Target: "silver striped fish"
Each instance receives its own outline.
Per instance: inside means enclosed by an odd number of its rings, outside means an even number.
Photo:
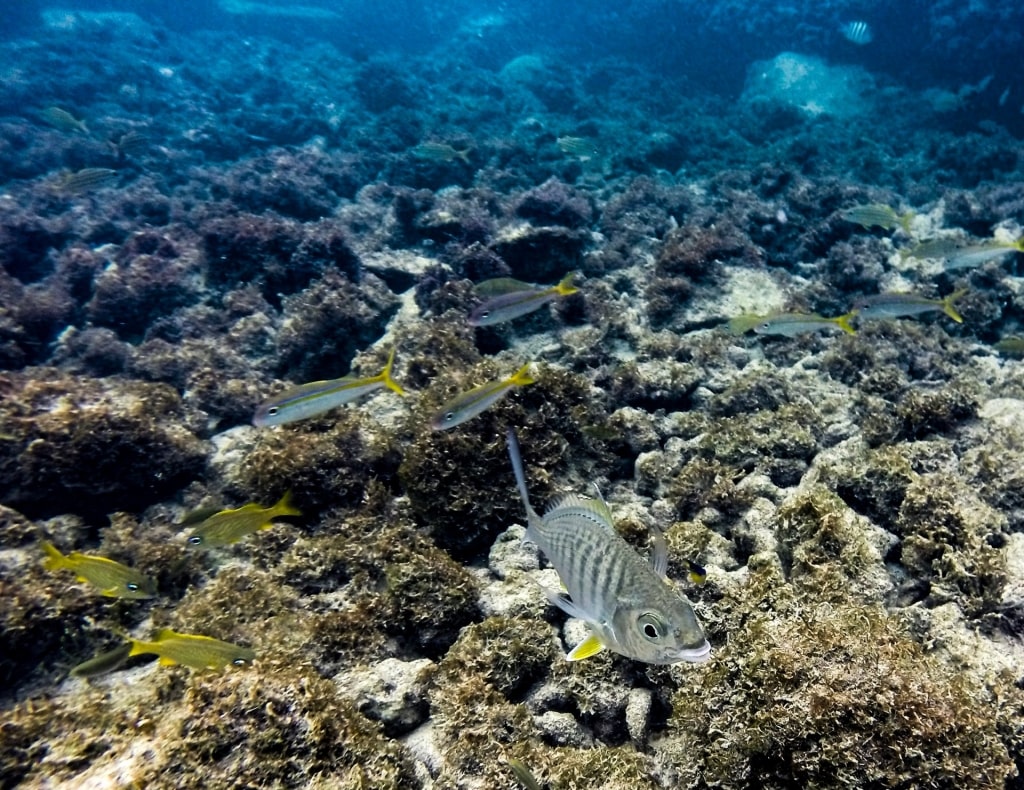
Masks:
[[[651,564],[646,563],[614,529],[611,512],[603,499],[591,500],[569,494],[551,504],[543,517],[534,512],[529,500],[522,460],[515,432],[510,429],[506,440],[519,491],[527,514],[528,526],[523,541],[535,543],[555,568],[569,596],[546,590],[550,602],[568,614],[588,622],[593,632],[567,655],[569,661],[584,659],[606,648],[636,660],[654,664],[705,661],[710,654],[710,646],[689,602],[670,587],[666,579],[667,546],[663,536],[656,532]]]

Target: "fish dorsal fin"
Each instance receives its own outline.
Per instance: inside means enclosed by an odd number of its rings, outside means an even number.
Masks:
[[[583,660],[596,654],[603,650],[604,646],[600,640],[595,634],[591,633],[581,642],[566,656],[566,660],[571,661]]]
[[[557,511],[564,510],[578,510],[590,515],[596,520],[612,528],[613,520],[610,509],[604,499],[592,499],[573,494],[567,494],[557,498],[550,503],[545,513],[545,518],[549,517]]]

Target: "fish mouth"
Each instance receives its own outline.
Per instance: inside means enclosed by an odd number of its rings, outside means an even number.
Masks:
[[[675,661],[684,661],[690,663],[701,663],[705,661],[709,658],[711,650],[711,644],[705,639],[701,645],[693,648],[684,648],[677,651],[675,657]]]

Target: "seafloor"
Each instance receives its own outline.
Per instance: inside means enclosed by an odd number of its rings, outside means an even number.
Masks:
[[[957,271],[900,252],[948,230],[1016,239],[1024,219],[1022,143],[1004,125],[972,116],[972,98],[1001,85],[910,87],[862,73],[841,105],[777,95],[722,96],[609,56],[580,65],[539,51],[491,68],[468,47],[428,56],[348,58],[327,45],[294,46],[261,38],[172,33],[124,18],[92,24],[67,24],[3,46],[0,100],[0,788],[515,788],[509,759],[521,760],[546,788],[999,788],[1024,786],[1024,364],[992,347],[1021,329],[1024,303],[1016,253]],[[714,649],[708,663],[652,667],[606,652],[579,664],[562,658],[585,630],[548,604],[534,578],[552,584],[552,571],[520,540],[523,515],[504,444],[508,426],[517,428],[535,501],[600,485],[625,536],[646,553],[650,524],[667,529],[671,577],[692,600]],[[909,289],[936,298],[962,288],[962,325],[939,313],[787,338],[729,333],[729,318],[797,309],[835,317],[864,295]],[[253,666],[203,672],[138,659],[91,681],[68,676],[76,663],[165,626],[253,647]],[[290,383],[379,371],[392,348],[404,398],[388,391],[293,426],[259,429],[248,424],[258,403]],[[289,489],[303,514],[221,550],[186,549],[183,516],[194,508],[276,502]],[[572,270],[581,291],[523,319],[478,330],[466,324],[475,282],[503,275],[548,285]],[[43,537],[63,548],[114,557],[157,578],[155,599],[118,600],[41,566]],[[450,396],[530,363],[538,380],[454,431],[432,432],[428,420]],[[861,228],[838,213],[871,202],[916,212],[907,229]],[[706,584],[688,583],[686,559],[707,566]],[[466,158],[420,148],[422,142],[446,143]],[[94,179],[65,175],[85,168],[109,168]]]

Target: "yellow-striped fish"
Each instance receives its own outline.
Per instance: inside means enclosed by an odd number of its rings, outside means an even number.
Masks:
[[[189,546],[209,548],[234,544],[246,536],[274,526],[273,519],[285,516],[301,516],[301,512],[292,505],[290,490],[273,506],[265,508],[255,503],[250,503],[240,508],[223,510],[207,518],[195,528],[186,541]]]
[[[932,311],[940,310],[957,323],[963,323],[963,317],[953,308],[953,303],[969,291],[965,288],[956,291],[941,299],[934,299],[911,293],[884,293],[864,298],[855,304],[856,313],[858,320],[894,318],[916,315]]]
[[[103,596],[133,599],[150,599],[156,592],[156,585],[155,581],[132,568],[105,557],[74,552],[64,556],[51,542],[43,540],[41,546],[46,555],[42,566],[51,571],[67,569],[75,573],[79,581],[87,582],[97,587]]]
[[[607,503],[567,494],[553,503],[541,518],[533,509],[529,501],[523,465],[515,432],[507,432],[508,449],[528,524],[524,540],[536,544],[555,568],[569,596],[547,590],[549,600],[564,612],[587,622],[593,632],[567,655],[568,661],[584,659],[606,647],[629,658],[654,664],[705,661],[710,654],[710,646],[689,602],[669,586],[664,574],[668,564],[667,545],[662,535],[656,535],[650,564],[644,561],[615,530]]]
[[[535,379],[529,375],[530,364],[528,363],[507,379],[488,383],[461,394],[445,404],[431,420],[432,430],[447,430],[463,423],[478,415],[515,388],[535,383]]]
[[[243,666],[250,664],[255,658],[255,652],[251,649],[205,636],[182,634],[169,629],[161,629],[153,641],[143,641],[132,639],[129,655],[156,654],[159,658],[159,664],[167,666],[182,665],[197,669],[217,669],[228,665]]]
[[[856,311],[851,311],[841,316],[833,317],[825,317],[815,314],[793,313],[781,313],[768,316],[753,327],[755,333],[763,335],[779,335],[789,337],[793,337],[803,333],[832,328],[838,328],[851,335],[856,333],[849,321],[856,315]]]
[[[1013,241],[1004,241],[996,238],[974,242],[950,237],[944,237],[923,242],[903,253],[904,257],[923,259],[931,258],[944,260],[944,269],[951,270],[977,267],[992,260],[996,260],[1012,253],[1024,252],[1024,237]]]
[[[130,656],[131,644],[127,643],[105,652],[97,655],[77,665],[71,670],[70,675],[74,677],[87,678],[96,677],[114,671],[123,665]]]
[[[575,274],[571,272],[555,285],[550,287],[533,286],[506,278],[501,278],[497,281],[486,281],[476,286],[479,293],[499,282],[514,287],[512,291],[503,293],[487,300],[472,311],[468,320],[469,324],[475,327],[492,325],[513,319],[534,311],[557,298],[577,293],[579,289],[571,284]]]
[[[395,352],[392,348],[385,367],[380,374],[372,377],[359,377],[350,375],[337,379],[307,383],[287,390],[269,399],[259,406],[251,422],[257,427],[281,425],[313,417],[364,396],[385,386],[400,395],[405,395],[404,390],[392,379],[391,373]]]
[[[840,216],[843,220],[860,225],[866,229],[876,226],[888,231],[898,226],[906,233],[910,233],[910,224],[915,215],[913,211],[899,213],[887,204],[876,203],[851,207],[840,212]]]

